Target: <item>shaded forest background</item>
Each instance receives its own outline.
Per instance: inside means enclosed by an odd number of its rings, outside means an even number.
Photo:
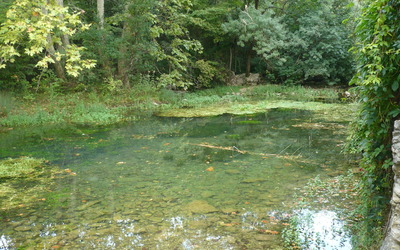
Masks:
[[[105,90],[117,87],[126,87],[151,82],[160,87],[187,89],[207,88],[226,83],[233,74],[258,73],[269,83],[290,84],[311,84],[324,85],[347,84],[354,73],[353,59],[349,50],[353,43],[351,35],[354,29],[352,18],[358,7],[348,0],[278,0],[274,1],[230,0],[84,0],[45,0],[32,2],[25,0],[6,0],[0,3],[0,52],[0,89],[17,92],[30,91],[45,91],[50,88],[60,91]]]

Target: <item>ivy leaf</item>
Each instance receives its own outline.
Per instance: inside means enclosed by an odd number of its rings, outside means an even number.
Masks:
[[[392,89],[393,91],[397,91],[399,88],[399,83],[396,79],[396,81],[394,81],[392,85]]]
[[[400,109],[394,109],[396,110],[391,110],[393,111],[389,112],[389,115],[393,117],[397,117],[400,113]]]

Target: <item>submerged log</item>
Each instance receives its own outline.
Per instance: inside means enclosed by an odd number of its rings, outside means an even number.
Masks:
[[[195,144],[189,143],[189,145],[190,145],[209,148],[237,152],[241,154],[245,154],[256,155],[261,156],[266,158],[269,157],[274,157],[288,160],[300,162],[310,164],[314,164],[313,162],[305,160],[300,160],[301,156],[291,155],[273,154],[261,153],[257,153],[248,151],[240,150],[237,147],[233,146],[229,147],[217,146],[204,143],[202,144]]]

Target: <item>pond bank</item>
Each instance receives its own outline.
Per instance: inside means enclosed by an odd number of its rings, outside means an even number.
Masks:
[[[179,92],[163,89],[158,89],[148,86],[141,89],[135,88],[115,93],[72,93],[64,95],[32,95],[13,98],[9,95],[2,93],[0,107],[0,132],[4,132],[11,128],[22,126],[30,126],[56,124],[71,124],[91,126],[106,126],[136,120],[136,114],[150,113],[148,114],[158,113],[163,116],[186,116],[190,117],[197,116],[217,115],[225,113],[241,114],[263,112],[266,108],[283,107],[292,108],[298,105],[304,106],[303,102],[315,102],[316,106],[324,102],[330,102],[339,103],[344,100],[338,98],[339,92],[335,89],[314,89],[298,86],[265,85],[248,87],[239,87],[227,86],[193,92]],[[306,106],[314,106],[310,103]]]

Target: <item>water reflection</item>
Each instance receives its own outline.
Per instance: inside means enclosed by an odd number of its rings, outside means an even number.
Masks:
[[[306,209],[304,209],[297,214],[297,228],[301,242],[304,248],[309,249],[339,250],[352,250],[351,237],[348,233],[345,228],[344,222],[338,218],[338,216],[336,212],[324,210],[320,211],[313,211]]]

